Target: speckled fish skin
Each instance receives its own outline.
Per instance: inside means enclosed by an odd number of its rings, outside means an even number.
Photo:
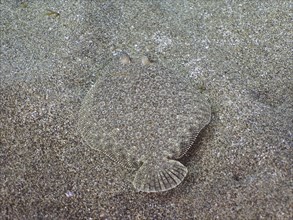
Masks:
[[[187,174],[187,167],[175,160],[184,155],[202,129],[209,123],[211,115],[211,108],[209,103],[203,95],[199,93],[188,79],[159,65],[153,64],[144,66],[139,64],[128,64],[113,70],[111,73],[99,78],[94,86],[90,89],[83,102],[79,116],[79,130],[84,140],[89,146],[102,152],[124,167],[136,169],[133,184],[137,191],[150,192],[162,192],[173,188],[180,184]]]

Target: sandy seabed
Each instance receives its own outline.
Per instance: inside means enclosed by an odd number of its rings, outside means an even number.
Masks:
[[[52,1],[5,1],[0,4],[1,13],[0,118],[0,214],[2,219],[292,219],[292,152],[293,114],[292,37],[290,1],[198,1],[136,1],[132,3],[117,1]],[[111,68],[109,60],[123,53],[127,53],[134,61],[145,55],[178,73],[187,75],[210,101],[212,105],[212,121],[197,139],[193,147],[181,161],[188,168],[189,172],[184,182],[174,189],[163,193],[136,193],[131,183],[133,175],[84,143],[76,129],[78,114],[84,96],[100,75],[105,74],[104,67]]]

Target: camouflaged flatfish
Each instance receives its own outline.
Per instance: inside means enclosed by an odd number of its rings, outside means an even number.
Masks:
[[[84,140],[89,146],[102,152],[123,166],[136,169],[133,185],[138,191],[151,192],[157,192],[169,190],[181,183],[187,174],[187,168],[176,160],[186,153],[202,128],[209,123],[211,115],[211,108],[209,102],[196,89],[190,81],[184,77],[156,64],[144,65],[130,63],[113,69],[106,75],[100,78],[87,94],[82,105],[79,116],[79,130]]]

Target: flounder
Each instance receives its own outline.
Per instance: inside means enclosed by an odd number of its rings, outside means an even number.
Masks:
[[[127,168],[136,170],[133,184],[136,190],[146,192],[160,192],[169,190],[180,184],[187,174],[187,168],[177,160],[184,155],[194,141],[200,131],[209,123],[211,116],[211,106],[205,97],[197,91],[192,82],[181,74],[177,74],[155,63],[144,65],[127,62],[122,65],[117,64],[117,68],[112,68],[107,75],[101,76],[87,94],[80,109],[78,126],[82,137],[89,146],[102,152],[121,165]]]

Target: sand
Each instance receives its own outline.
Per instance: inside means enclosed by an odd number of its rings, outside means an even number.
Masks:
[[[0,214],[2,219],[291,219],[293,211],[292,178],[293,114],[292,33],[290,1],[197,1],[135,1],[128,3],[117,1],[71,1],[49,2],[40,1],[5,1],[0,4],[1,13],[0,120]],[[84,143],[76,129],[78,114],[83,98],[112,58],[118,57],[122,53],[126,53],[135,61],[145,55],[178,73],[187,75],[210,101],[212,106],[212,119],[207,128],[202,131],[193,147],[181,161],[190,171],[183,183],[168,192],[151,194],[136,192],[131,183],[133,175]]]

